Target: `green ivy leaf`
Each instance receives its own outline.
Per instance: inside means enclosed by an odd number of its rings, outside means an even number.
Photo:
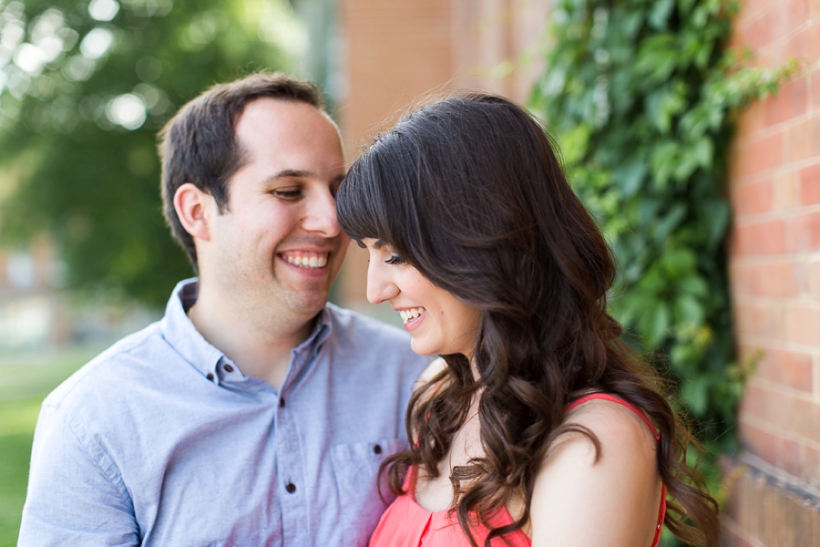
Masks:
[[[675,4],[675,0],[656,0],[653,5],[649,13],[648,21],[651,27],[659,30],[667,28],[667,22],[669,19]]]

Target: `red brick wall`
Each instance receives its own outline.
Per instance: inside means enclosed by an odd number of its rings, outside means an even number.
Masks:
[[[820,481],[820,0],[746,0],[736,21],[736,44],[751,47],[760,66],[778,66],[793,58],[803,61],[804,70],[781,89],[779,95],[753,105],[740,118],[731,161],[730,190],[734,213],[730,267],[736,333],[742,362],[757,362],[757,369],[748,386],[740,414],[740,432],[744,449],[771,465],[788,480],[811,491]],[[727,517],[728,540],[738,545],[774,545],[771,538],[793,536],[759,527],[767,512],[762,501],[744,500],[746,512]],[[777,545],[810,545],[804,537]],[[737,489],[733,495],[739,497],[749,490]]]

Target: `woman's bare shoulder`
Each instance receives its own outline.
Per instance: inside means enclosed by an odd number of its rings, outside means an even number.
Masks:
[[[598,446],[586,435],[574,431],[558,437],[548,451],[537,476],[531,505],[533,545],[556,544],[571,546],[597,544],[602,541],[612,545],[650,545],[656,525],[662,487],[656,461],[657,442],[647,423],[633,410],[610,400],[594,399],[568,411],[564,424],[579,426],[593,435]]]

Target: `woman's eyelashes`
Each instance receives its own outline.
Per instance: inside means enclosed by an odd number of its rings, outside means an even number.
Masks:
[[[402,264],[406,261],[399,256],[395,254],[393,254],[385,262],[386,264],[395,265]]]

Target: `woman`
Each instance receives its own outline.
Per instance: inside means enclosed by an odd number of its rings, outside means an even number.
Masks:
[[[549,545],[562,546],[656,546],[662,523],[687,543],[718,544],[717,507],[683,457],[693,438],[679,423],[643,362],[619,341],[621,326],[606,313],[606,299],[616,271],[602,234],[568,185],[543,129],[521,108],[497,96],[472,94],[447,98],[410,114],[379,138],[352,166],[336,197],[340,227],[369,251],[368,299],[374,303],[387,301],[401,314],[417,354],[441,355],[411,400],[406,423],[414,446],[387,459],[381,470],[398,499],[388,508],[371,540],[371,546]]]

